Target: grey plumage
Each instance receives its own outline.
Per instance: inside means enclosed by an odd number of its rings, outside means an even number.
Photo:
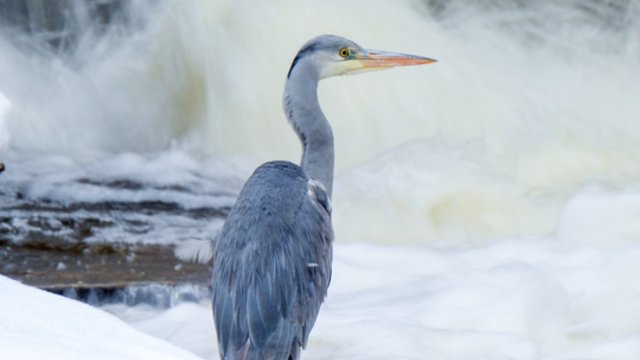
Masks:
[[[300,347],[304,347],[322,302],[325,298],[331,275],[331,268],[333,232],[325,192],[318,189],[309,190],[310,179],[299,166],[286,162],[269,162],[259,167],[245,185],[221,232],[215,251],[214,263],[213,304],[221,356],[225,359],[297,359]],[[319,197],[308,195],[319,191]]]
[[[334,155],[332,130],[319,105],[317,94],[317,83],[322,78],[364,70],[429,63],[435,60],[409,55],[381,52],[364,49],[349,40],[334,35],[325,35],[313,39],[306,43],[297,54],[288,73],[283,101],[286,116],[304,147],[300,166],[284,161],[273,161],[261,165],[245,184],[216,241],[213,253],[213,311],[218,341],[220,357],[226,360],[296,360],[305,346],[330,283],[333,236],[330,201],[333,187]]]

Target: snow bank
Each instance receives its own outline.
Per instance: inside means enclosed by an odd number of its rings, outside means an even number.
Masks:
[[[6,360],[51,359],[63,359],[67,360],[82,359],[101,360],[126,359],[179,359],[183,360],[198,359],[195,355],[138,331],[113,316],[84,304],[26,286],[0,275],[0,341],[1,357]]]

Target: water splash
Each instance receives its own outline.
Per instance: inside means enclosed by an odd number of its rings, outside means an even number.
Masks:
[[[6,129],[5,120],[6,113],[10,111],[11,107],[10,101],[0,92],[0,155],[4,152],[8,146],[10,138],[8,130]]]
[[[79,289],[69,288],[58,292],[62,295],[68,298],[85,302],[93,306],[105,306],[119,304],[130,306],[144,305],[153,307],[159,309],[166,309],[175,306],[184,302],[190,302],[194,303],[210,298],[211,293],[210,288],[191,284],[182,284],[173,286],[156,284],[151,285],[137,286],[130,286],[125,288],[87,289]]]
[[[18,157],[33,153],[59,153],[82,163],[125,151],[141,153],[177,148],[192,154],[243,160],[242,169],[250,169],[260,161],[275,158],[298,160],[299,145],[282,114],[280,99],[287,67],[300,44],[319,33],[339,33],[367,46],[432,56],[441,61],[432,67],[396,70],[356,77],[332,79],[320,84],[321,102],[335,129],[338,175],[336,183],[336,228],[342,239],[393,242],[443,239],[477,241],[508,236],[552,231],[566,201],[587,186],[596,184],[635,189],[640,181],[640,144],[635,95],[640,89],[639,6],[636,1],[539,3],[485,1],[474,5],[436,1],[303,3],[281,0],[267,3],[243,1],[191,2],[139,2],[120,11],[126,14],[100,26],[89,10],[75,10],[77,20],[68,29],[94,29],[52,52],[39,49],[38,30],[22,37],[0,36],[0,89],[13,104],[5,119],[5,132],[11,135],[10,146]],[[372,219],[386,219],[374,227],[365,225]]]

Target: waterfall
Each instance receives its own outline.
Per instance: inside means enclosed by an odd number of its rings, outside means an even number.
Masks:
[[[483,238],[552,231],[565,202],[587,186],[635,188],[640,182],[640,131],[636,98],[640,90],[640,6],[634,1],[509,2],[485,1],[471,4],[440,1],[354,1],[350,2],[240,1],[150,1],[52,2],[32,0],[20,3],[0,2],[3,12],[0,40],[0,91],[11,105],[0,126],[1,155],[32,156],[51,153],[88,163],[124,152],[151,154],[175,149],[200,156],[228,159],[249,158],[248,170],[261,161],[278,158],[298,161],[301,147],[282,114],[281,95],[288,66],[301,44],[319,33],[337,33],[365,46],[438,58],[439,64],[322,81],[319,92],[322,105],[334,128],[338,172],[336,225],[350,238],[389,241],[432,238]],[[374,227],[369,234],[355,218],[391,221],[386,232]]]

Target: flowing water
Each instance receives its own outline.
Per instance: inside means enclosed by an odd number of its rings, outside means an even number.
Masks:
[[[337,245],[335,281],[310,354],[314,358],[477,359],[480,353],[488,359],[636,359],[640,354],[640,309],[634,304],[640,296],[640,286],[624,275],[640,269],[632,257],[639,252],[640,180],[640,3],[633,0],[605,1],[323,1],[112,1],[92,2],[0,2],[6,10],[0,30],[0,160],[8,168],[0,177],[0,234],[15,242],[34,231],[60,237],[74,235],[60,218],[60,208],[72,219],[98,219],[104,225],[86,236],[87,240],[174,243],[193,238],[206,239],[222,222],[208,215],[231,206],[244,180],[261,161],[278,158],[298,161],[301,147],[282,115],[281,98],[286,72],[299,46],[321,32],[341,34],[367,47],[418,54],[439,59],[438,64],[322,81],[319,92],[325,114],[333,125],[336,142],[337,175],[333,205]],[[210,325],[205,303],[191,308],[178,307],[144,321],[132,314],[139,327],[190,348],[203,356],[212,356]],[[181,338],[158,330],[183,318],[201,320]],[[132,307],[118,312],[125,318]]]

